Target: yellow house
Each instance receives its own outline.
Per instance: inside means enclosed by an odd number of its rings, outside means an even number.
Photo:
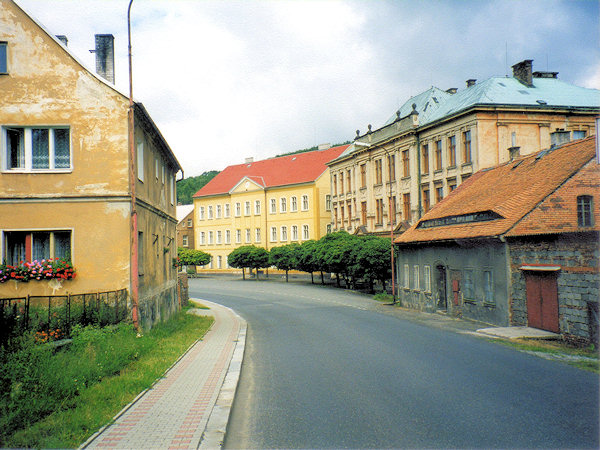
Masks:
[[[600,112],[600,91],[578,87],[559,80],[556,72],[532,72],[532,60],[525,60],[513,66],[513,77],[492,77],[479,83],[473,79],[467,80],[467,87],[462,90],[453,89],[443,90],[433,87],[410,99],[380,128],[357,135],[354,141],[342,155],[330,163],[332,190],[332,223],[335,230],[343,229],[353,232],[389,234],[391,225],[398,232],[404,230],[475,172],[508,161],[516,156],[534,153],[565,139],[578,139],[595,134],[595,118]]]
[[[330,219],[330,189],[329,172],[326,163],[340,155],[348,146],[339,146],[326,149],[284,156],[255,162],[249,159],[246,163],[227,167],[194,195],[194,239],[196,248],[210,254],[213,261],[200,270],[228,271],[227,257],[230,252],[239,246],[252,244],[269,249],[273,247],[320,238],[327,232]]]
[[[127,289],[139,283],[139,315],[141,323],[148,326],[176,308],[176,272],[171,261],[176,254],[175,177],[181,166],[142,104],[134,103],[134,135],[135,157],[130,161],[128,130],[129,98],[114,87],[113,35],[96,35],[97,66],[105,69],[100,76],[87,69],[66,47],[66,38],[57,39],[11,0],[0,0],[0,166],[0,261],[11,265],[54,258],[70,259],[76,270],[76,278],[69,280],[54,279],[24,282],[11,279],[0,283],[0,298],[88,293]],[[133,172],[134,190],[129,177],[130,168]],[[134,256],[137,248],[138,265]]]

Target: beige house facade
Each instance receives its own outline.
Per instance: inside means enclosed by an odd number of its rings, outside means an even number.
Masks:
[[[124,289],[131,290],[134,277],[139,281],[139,311],[142,324],[149,326],[176,306],[176,273],[171,260],[176,256],[175,177],[181,166],[142,104],[134,103],[134,134],[135,158],[131,164],[129,156],[128,121],[129,99],[109,81],[85,68],[60,39],[52,35],[11,0],[0,0],[0,120],[0,261],[16,266],[21,262],[62,258],[72,262],[77,274],[73,280],[33,280],[26,282],[10,280],[0,284],[0,298],[39,295],[80,294]],[[112,35],[96,35],[96,45],[100,41],[112,50]],[[128,175],[132,163],[135,176],[135,203]],[[137,213],[137,236],[133,236],[132,203]],[[138,267],[132,265],[133,246],[137,239]],[[112,77],[112,61],[106,60],[110,70],[101,75]]]
[[[466,89],[460,92],[455,89],[443,90],[433,87],[407,101],[383,127],[363,134],[358,132],[354,141],[342,155],[330,163],[332,199],[332,229],[358,233],[389,234],[391,228],[400,233],[478,170],[498,165],[520,155],[527,155],[560,143],[561,138],[578,139],[595,134],[595,118],[600,111],[600,91],[582,88],[560,81],[555,72],[532,72],[532,60],[527,60],[513,66],[513,77],[494,77],[480,83],[468,79]]]

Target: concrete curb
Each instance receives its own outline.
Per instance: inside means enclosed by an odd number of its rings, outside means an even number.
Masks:
[[[241,373],[241,369],[244,356],[247,331],[247,321],[230,308],[217,304],[217,305],[230,311],[237,317],[240,322],[240,329],[236,341],[236,345],[231,358],[228,369],[215,404],[209,416],[199,447],[199,449],[220,449],[223,444],[230,414]],[[194,299],[199,301],[208,305],[214,305],[214,303],[206,300]]]

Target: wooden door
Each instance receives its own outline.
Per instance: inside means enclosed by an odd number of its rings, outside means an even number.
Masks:
[[[553,272],[529,272],[525,271],[527,305],[528,325],[532,327],[554,332],[559,333],[558,295],[557,282],[557,274]]]

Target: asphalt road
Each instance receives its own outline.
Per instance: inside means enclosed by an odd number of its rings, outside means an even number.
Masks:
[[[391,306],[383,306],[366,296],[338,289],[294,283],[241,280],[217,277],[190,280],[190,296],[210,300],[231,307],[248,321],[248,336],[242,372],[224,444],[225,448],[572,448],[599,447],[598,376],[565,364],[522,353],[463,332],[475,326],[461,321],[438,321],[435,315],[404,313]]]

